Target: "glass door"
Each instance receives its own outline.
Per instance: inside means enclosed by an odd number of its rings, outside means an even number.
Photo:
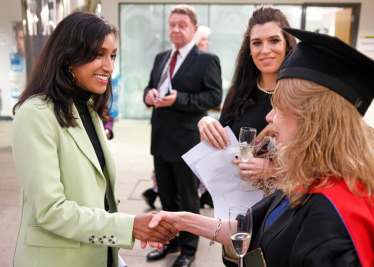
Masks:
[[[335,36],[353,47],[356,47],[358,28],[358,24],[360,12],[361,4],[305,4],[303,7],[303,12],[302,29],[327,34],[333,36]]]

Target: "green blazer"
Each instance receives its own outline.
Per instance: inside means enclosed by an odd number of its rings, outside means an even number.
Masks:
[[[106,166],[103,173],[100,167],[96,154],[75,107],[74,112],[79,127],[62,128],[58,123],[54,114],[52,104],[48,104],[40,97],[35,97],[26,101],[18,110],[13,122],[12,142],[14,160],[21,187],[21,215],[19,232],[15,250],[13,265],[17,267],[59,267],[76,266],[107,267],[107,246],[114,247],[113,252],[114,266],[117,267],[118,248],[132,249],[134,242],[132,234],[134,220],[134,216],[117,212],[116,198],[114,194],[115,182],[115,166],[108,147],[101,120],[91,107],[90,100],[88,105],[96,131],[104,153]],[[106,186],[109,181],[108,199],[110,208],[110,213],[104,210],[104,201]]]

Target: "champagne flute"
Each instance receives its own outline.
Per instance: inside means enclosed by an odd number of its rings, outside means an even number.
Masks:
[[[230,235],[235,253],[239,256],[239,267],[243,267],[243,256],[247,253],[251,239],[252,233],[252,210],[250,207],[242,206],[234,206],[229,209],[229,227]]]
[[[252,152],[254,144],[254,140],[256,137],[256,130],[255,128],[247,127],[243,127],[240,129],[239,140],[240,156],[243,162],[246,163],[252,156],[253,158],[253,154]]]
[[[240,156],[241,160],[245,163],[251,158],[253,157],[253,153],[254,143],[256,136],[256,132],[258,131],[254,128],[248,127],[241,127],[239,137],[239,144]],[[242,178],[244,176],[239,174],[235,174],[236,177]]]

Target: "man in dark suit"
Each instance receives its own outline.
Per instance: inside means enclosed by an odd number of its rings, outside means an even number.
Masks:
[[[220,63],[218,57],[210,53],[200,50],[194,43],[193,38],[197,28],[197,19],[195,11],[187,5],[178,5],[172,9],[169,19],[169,34],[171,41],[174,45],[172,50],[160,53],[156,57],[149,83],[144,92],[144,101],[146,105],[154,107],[151,121],[152,127],[151,153],[154,157],[154,162],[159,195],[164,211],[178,211],[183,210],[199,214],[199,200],[197,190],[199,183],[196,177],[181,157],[185,153],[201,141],[197,125],[198,121],[207,114],[207,110],[220,106],[222,96]],[[181,253],[172,267],[190,266],[196,252],[198,241],[198,236],[183,231],[178,240],[172,239],[169,245],[165,245],[161,252],[155,251],[147,255],[148,260],[157,260],[165,257],[168,252],[175,251],[180,245]]]

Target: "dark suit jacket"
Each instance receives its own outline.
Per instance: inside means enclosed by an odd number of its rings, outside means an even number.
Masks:
[[[165,160],[172,162],[179,162],[183,161],[181,156],[194,146],[199,143],[200,137],[197,124],[200,119],[207,114],[207,111],[220,105],[222,97],[222,91],[221,70],[218,57],[208,52],[202,51],[195,45],[185,59],[171,81],[173,89],[178,90],[176,100],[171,107],[154,108],[151,121],[152,125],[151,154],[155,156],[160,156]],[[144,100],[149,90],[156,88],[161,77],[162,72],[172,50],[157,54],[149,83],[144,92]]]
[[[264,224],[268,216],[283,198],[283,192],[280,189],[273,194],[265,198],[253,206],[253,233],[249,252],[261,246],[263,251],[267,267],[300,267],[304,266],[311,267],[352,267],[361,266],[356,250],[344,223],[337,212],[335,208],[327,198],[322,194],[312,194],[304,205],[300,205],[294,208],[288,207],[271,225],[264,229]],[[223,260],[226,266],[237,266],[236,264]]]

